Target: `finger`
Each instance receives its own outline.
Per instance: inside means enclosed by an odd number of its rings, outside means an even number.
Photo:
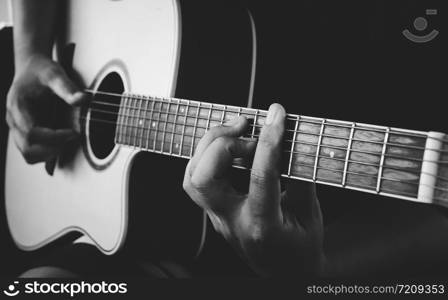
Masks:
[[[13,107],[7,114],[7,121],[9,126],[18,130],[20,134],[25,141],[22,142],[23,145],[26,141],[27,144],[40,144],[38,143],[53,145],[60,145],[76,138],[79,135],[72,129],[54,129],[39,127],[34,127],[34,122],[32,117],[25,108],[20,112],[17,107]]]
[[[52,176],[54,173],[55,168],[57,163],[57,157],[53,157],[49,159],[45,162],[45,169],[48,175]]]
[[[196,188],[205,188],[211,185],[212,183],[222,179],[232,165],[233,159],[250,155],[254,152],[256,145],[256,141],[249,141],[237,138],[225,137],[220,137],[215,140],[205,151],[199,160],[196,167],[191,174],[191,184]]]
[[[34,164],[40,162],[46,161],[56,156],[59,151],[59,148],[55,146],[51,146],[39,144],[30,145],[19,131],[13,129],[12,132],[16,145],[27,163]]]
[[[295,216],[298,220],[305,228],[309,228],[312,226],[322,222],[322,216],[319,202],[317,197],[315,184],[307,182],[288,179],[286,183],[286,190],[282,202],[282,208],[290,214]]]
[[[67,75],[65,71],[59,66],[55,66],[44,75],[44,79],[45,83],[52,91],[54,93],[68,104],[71,105],[78,105],[84,102],[88,97],[82,92],[80,90]]]
[[[40,127],[36,127],[31,129],[29,133],[28,142],[31,144],[40,144],[56,146],[60,146],[79,137],[79,135],[72,129],[53,129]]]
[[[211,143],[219,137],[226,136],[233,137],[237,137],[243,135],[248,126],[248,122],[246,118],[241,116],[227,123],[222,126],[217,126],[212,128],[203,136],[198,144],[194,155],[189,164],[189,169],[190,173],[193,172],[196,166],[197,162],[201,157],[204,152]]]
[[[280,166],[282,141],[284,130],[284,125],[286,113],[282,106],[278,104],[272,104],[269,109],[265,124],[261,131],[256,150],[252,167],[251,174],[249,192],[249,203],[251,212],[257,215],[268,215],[279,216],[280,211]]]
[[[13,101],[14,104],[10,106],[7,112],[7,122],[11,128],[15,128],[21,132],[26,135],[34,126],[34,119],[26,107],[20,107],[16,104],[21,101]]]

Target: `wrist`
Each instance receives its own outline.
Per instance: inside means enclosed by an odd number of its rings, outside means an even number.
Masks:
[[[37,60],[38,59],[51,60],[51,55],[40,50],[36,49],[31,49],[27,48],[29,49],[16,49],[15,54],[15,69],[16,75],[25,69],[27,69],[32,63],[32,62]]]

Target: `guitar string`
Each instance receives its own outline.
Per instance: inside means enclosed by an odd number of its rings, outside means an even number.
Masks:
[[[169,110],[170,104],[173,104],[171,103],[167,103],[168,107],[168,109],[166,112],[160,111],[158,112],[160,118],[160,113],[163,113],[167,114],[167,119],[165,122],[165,127],[168,120],[168,115],[172,113]],[[210,106],[211,111],[215,110],[215,111],[217,110],[215,106],[214,108],[212,103]],[[342,127],[334,124],[333,124],[329,124],[330,126],[337,127]],[[163,120],[161,119],[154,120],[158,122],[163,122]],[[177,104],[178,108],[181,104],[179,99]],[[255,116],[256,118],[258,113],[261,117],[260,111],[257,111],[257,113]],[[187,106],[187,109],[189,108],[191,103],[189,102]],[[418,135],[412,135],[421,138],[423,137],[419,135]],[[163,111],[163,102],[160,107]],[[121,98],[123,96],[119,95],[114,95],[116,96]],[[200,109],[201,108],[199,104],[196,108]],[[359,130],[365,130],[367,129],[365,129],[361,127]],[[163,139],[165,138],[165,134],[167,133],[163,133]],[[437,140],[443,141],[445,141],[445,139],[439,139]],[[375,178],[375,176],[367,175],[367,176]],[[310,166],[308,165],[309,168],[314,168],[314,166]],[[360,175],[362,176],[366,176],[366,175],[361,173]],[[298,117],[297,119],[293,119],[294,121],[298,121]],[[440,199],[438,200],[444,201],[444,199]],[[369,131],[373,131],[369,129],[368,129],[366,130]],[[383,179],[388,180],[388,179],[383,177]],[[162,149],[164,145],[162,143]],[[442,188],[440,189],[444,190],[446,189]],[[434,198],[434,200],[437,200],[437,198]],[[115,127],[117,124],[114,123]],[[437,138],[433,138],[436,140],[438,139]],[[257,124],[254,124],[254,128],[255,126]],[[157,136],[157,131],[156,133],[156,138]],[[405,134],[409,136],[411,135],[407,134]],[[336,172],[342,172],[340,171],[336,170],[338,171]],[[436,186],[435,188],[440,188]],[[129,117],[133,117],[131,116],[126,116]],[[352,173],[354,172],[350,172],[348,173]],[[383,133],[385,132],[380,131]],[[175,133],[171,133],[174,134],[175,136]],[[243,114],[245,114],[244,111]],[[185,116],[188,117],[188,115]],[[356,124],[354,123],[353,123],[354,125]],[[143,130],[145,130],[144,127]],[[202,107],[205,108],[207,107]],[[134,109],[136,108],[131,108]],[[338,138],[340,137],[335,137]],[[141,97],[140,99],[142,99]],[[169,101],[171,101],[170,99]],[[174,105],[176,105],[175,103]],[[187,111],[188,114],[188,110]],[[248,115],[250,115],[249,113]],[[123,117],[125,117],[124,115]],[[348,126],[347,128],[349,128]],[[141,127],[140,129],[142,129]],[[149,128],[148,130],[150,130]],[[321,168],[320,166],[319,168]],[[415,182],[414,184],[416,184]],[[413,194],[412,196],[414,196]],[[140,112],[139,113],[140,115]],[[199,116],[199,113],[198,114]],[[303,121],[303,118],[302,119]],[[162,141],[163,143],[163,140]],[[163,152],[163,149],[162,150]]]
[[[91,111],[103,113],[112,115],[117,116],[121,116],[138,120],[145,120],[152,121],[165,122],[173,124],[179,124],[174,121],[179,118],[196,118],[196,116],[188,115],[180,115],[175,112],[159,110],[143,110],[147,115],[148,111],[151,115],[150,117],[136,116],[132,114],[128,114],[112,111],[108,111],[100,109],[92,108],[91,107]],[[350,138],[335,135],[315,133],[316,132],[309,132],[301,130],[293,130],[284,128],[286,132],[296,133],[300,134],[318,136],[326,137],[335,139],[339,139],[345,141],[350,141]],[[388,142],[387,145],[397,147],[417,150],[426,151],[424,150],[444,151],[448,151],[448,150],[433,149],[429,149],[417,146],[408,145],[396,143]],[[175,117],[173,122],[169,122],[167,118],[166,120],[160,119],[153,119],[152,116],[154,113],[158,113],[162,114],[171,115]],[[373,144],[382,145],[385,143],[381,141],[364,140],[362,139],[352,138],[351,141],[363,142]],[[198,116],[198,119],[207,121],[212,122],[220,122],[220,120]],[[262,125],[252,123],[248,126],[253,126],[258,128],[262,128]],[[130,109],[138,110],[134,108]],[[123,107],[126,108],[131,108],[129,107]]]
[[[162,144],[162,138],[157,140],[160,144],[160,150],[157,149],[157,142],[156,144],[156,148],[147,148],[140,146],[137,148],[147,151],[159,153],[166,154],[174,156],[180,156],[189,159],[192,157],[189,155],[184,155],[183,153],[185,148],[190,154],[190,151],[192,144],[188,143],[185,143],[179,147],[179,153],[170,153],[169,150],[165,150],[165,145],[168,145],[167,149],[171,148],[169,144],[165,143]],[[444,192],[448,192],[448,188],[442,187],[438,185],[434,185],[434,186],[422,183],[418,183],[413,180],[406,180],[393,178],[382,176],[381,179],[384,183],[384,180],[402,183],[417,186],[424,186],[433,188]],[[373,174],[364,173],[349,171],[345,171],[346,174],[365,177],[369,177],[376,180],[378,179],[378,176]],[[317,169],[330,171],[343,174],[344,171],[317,165]],[[310,165],[296,162],[294,165],[296,165],[314,169],[314,165]],[[121,144],[119,141],[118,144],[128,147],[134,148],[138,145],[125,144]],[[334,182],[324,178],[316,178],[316,180],[327,180],[329,184]],[[436,175],[426,173],[422,173],[430,176],[437,177]],[[133,137],[128,135],[124,135],[125,139],[127,137]],[[282,151],[285,153],[289,153],[289,151]],[[390,167],[386,167],[386,169],[391,169]],[[288,176],[285,172],[284,176]],[[192,137],[191,135],[186,137]]]
[[[359,184],[351,184],[347,183],[343,185],[325,178],[321,178],[317,177],[314,181],[311,177],[301,177],[298,173],[298,175],[283,173],[280,175],[285,178],[300,180],[311,181],[315,182],[319,184],[335,185],[342,188],[359,190],[360,189],[365,192],[368,192],[374,194],[393,196],[395,195],[395,197],[405,196],[419,201],[418,196],[414,193],[407,192],[403,191],[398,192],[393,190],[382,187],[379,192],[376,191],[376,187]],[[147,149],[147,151],[161,154],[165,155],[178,157],[186,159],[192,159],[189,155],[178,154],[174,154],[166,152],[163,152],[159,150]],[[242,168],[245,170],[251,170],[247,165],[243,165],[241,161],[234,161],[231,167]],[[431,200],[435,202],[447,202],[447,199],[438,197],[433,197]],[[132,146],[123,144],[122,147],[135,148]],[[427,186],[424,183],[423,186]]]
[[[139,145],[142,144],[147,144],[151,143],[151,141],[156,143],[160,141],[162,143],[161,148],[167,145],[171,148],[174,140],[170,141],[163,141],[163,137],[155,140],[148,135],[146,141],[141,138],[135,137],[131,134],[131,135],[124,133],[122,136],[130,139],[130,142],[129,146],[138,146],[145,149],[155,151],[159,151],[154,148],[152,149],[148,147],[145,148]],[[399,171],[411,173],[424,174],[441,180],[448,181],[448,178],[441,176],[428,173],[417,170],[418,169],[403,168],[396,166],[383,166],[384,168],[391,169]],[[283,153],[305,155],[316,158],[315,154],[308,153],[296,151],[284,150]],[[334,158],[329,156],[325,156],[319,153],[317,156],[317,160],[324,159],[336,161],[346,161],[342,159]],[[364,165],[369,166],[373,166],[380,169],[380,165],[372,164],[354,160],[348,160],[349,163]],[[155,133],[155,129],[149,129],[134,126],[134,128],[142,129],[142,137],[145,135],[145,131],[148,131],[148,134],[151,133],[151,130]],[[170,131],[165,131],[163,132],[157,132],[164,135],[168,134],[173,136],[182,134]],[[198,140],[203,136],[197,135],[194,136],[185,134],[182,136],[193,139]],[[99,120],[93,119],[89,119],[95,122],[114,124],[113,122],[107,122]],[[181,146],[191,148],[192,144],[185,144],[185,143]],[[134,139],[135,143],[131,143],[131,138]],[[361,151],[353,150],[352,152],[363,152]],[[141,140],[137,143],[136,139]],[[197,142],[193,145],[196,146]]]
[[[175,103],[166,101],[171,101],[170,98],[133,98],[125,97],[125,100],[136,100],[151,101],[160,103],[161,105],[166,104],[176,105],[194,109],[198,108],[224,112],[231,114],[239,114],[255,117],[266,117],[266,111],[260,110],[255,110],[255,112],[246,112],[242,111],[240,112],[238,107],[216,104],[207,103],[208,106],[192,106],[190,102],[196,103],[196,101],[185,100],[174,98],[179,102]],[[300,120],[300,122],[313,124],[321,126],[323,120],[327,120],[329,122],[344,122],[340,121],[325,119],[320,119],[320,121],[313,120],[318,118],[309,117],[287,114],[286,120],[295,122]],[[377,132],[385,135],[386,132],[377,128],[373,128],[373,126],[378,127],[378,126],[353,122],[355,125],[355,129],[363,131]],[[393,132],[392,134],[404,136],[410,136],[423,139],[428,137],[426,133],[418,134],[403,132],[403,129],[393,128],[393,130],[402,132]],[[105,105],[132,109],[133,110],[139,110],[139,109],[131,106],[127,106],[119,104],[114,104],[95,100],[94,102]],[[352,126],[331,123],[327,123],[324,125],[334,127],[343,128],[351,130]],[[446,142],[448,139],[433,138],[432,139]],[[253,110],[255,109],[244,108],[240,108],[244,110]],[[187,101],[183,105],[180,101]],[[215,106],[220,106],[226,108],[220,108]],[[231,108],[237,111],[230,111]],[[369,128],[365,127],[367,126],[372,126]],[[114,97],[119,97],[118,94]],[[145,111],[151,111],[150,109]],[[349,123],[348,121],[343,123]]]
[[[132,100],[156,101],[165,104],[184,105],[193,108],[198,108],[198,107],[206,109],[208,108],[219,111],[225,110],[221,108],[216,108],[216,106],[224,107],[226,109],[236,109],[237,111],[230,113],[236,113],[241,109],[253,111],[252,113],[259,116],[266,117],[266,111],[257,109],[243,108],[230,105],[226,105],[203,102],[203,103],[197,101],[174,98],[157,97],[123,93],[123,94],[112,93],[101,91],[96,91],[88,89],[83,90],[92,95],[104,95],[113,97],[124,98]],[[291,114],[287,114],[287,120],[293,121],[297,121],[299,117],[303,120],[305,118],[310,120],[306,122],[321,125],[323,120],[328,120],[328,122],[345,123],[350,123],[346,125],[330,123],[329,126],[351,129],[353,124],[361,126],[357,129],[362,130],[383,133],[386,131],[376,128],[381,126],[367,124],[354,122],[347,122],[335,120],[302,116]],[[420,138],[426,138],[426,133],[424,132],[418,134],[409,132],[404,129],[392,128],[393,130],[400,131],[400,133],[392,133],[395,134],[405,136],[410,136]],[[432,137],[432,139],[444,142],[448,142],[448,138],[441,139]],[[197,103],[199,106],[192,106],[191,103]],[[116,104],[110,104],[120,107],[122,105]],[[188,102],[185,104],[181,104],[182,101]],[[383,126],[386,130],[389,127]],[[252,115],[249,113],[243,113],[245,114]],[[319,120],[313,122],[311,120]],[[371,127],[369,128],[363,128],[365,127]],[[199,107],[203,105],[205,106]]]
[[[122,116],[127,118],[131,118],[137,120],[147,120],[157,122],[165,122],[169,123],[178,124],[168,120],[148,118],[142,117],[138,117],[131,114],[111,112],[97,109],[90,109],[93,111],[110,114],[118,116]],[[443,153],[448,153],[448,150],[438,149],[425,148],[417,146],[409,145],[387,142],[387,146],[390,146],[404,148],[410,150],[418,150],[422,151],[429,150],[436,152]],[[290,130],[286,129],[285,131],[290,132],[306,135],[310,135],[326,137],[346,141],[350,141],[350,138],[343,137],[334,135],[324,134],[318,134],[313,132],[309,132],[301,130]],[[148,110],[145,112],[150,112],[152,117],[156,113],[160,114],[173,115],[175,119],[182,118],[196,118],[196,117],[189,115],[179,115],[173,112],[164,111],[162,110],[158,111],[154,110]],[[373,144],[380,145],[384,145],[384,142],[367,140],[352,138],[351,140],[356,142],[360,142]],[[210,119],[203,117],[198,116],[197,118],[210,122],[220,122],[216,119]],[[257,127],[262,129],[262,126],[257,124],[250,124],[249,126]],[[441,140],[436,138],[430,137],[426,137],[435,140]]]
[[[159,128],[161,124],[164,125],[165,123],[174,125],[172,127],[183,127],[184,125],[172,122],[168,122],[164,120],[160,120],[159,122],[153,121],[157,123],[155,127],[144,127],[140,125],[135,124],[135,125],[126,124],[100,119],[89,117],[90,118],[82,117],[81,116],[80,120],[93,120],[99,123],[107,123],[113,125],[117,127],[126,127],[126,129],[130,128],[136,130],[161,131],[162,135],[165,130]],[[382,153],[357,149],[353,148],[343,147],[325,144],[321,144],[321,148],[325,148],[343,151],[345,152],[349,151],[376,156],[383,156]],[[420,159],[412,157],[408,157],[404,158],[401,156],[385,153],[384,156],[387,158],[395,159],[412,161],[421,163],[425,162],[432,163],[444,164],[448,164],[448,161],[444,160],[437,160]],[[319,145],[314,143],[300,140],[296,139],[294,140],[284,139],[283,141],[287,143],[317,147]],[[208,130],[213,127],[208,128],[200,126],[196,126],[196,128],[201,129]],[[169,134],[180,135],[182,133],[175,132],[165,132]],[[260,136],[256,134],[250,134],[250,136],[254,138],[258,138]],[[251,131],[252,126],[248,124],[248,131]],[[184,126],[193,128],[193,125],[186,125]],[[201,138],[201,135],[196,135],[195,138]],[[141,138],[145,138],[143,135]],[[369,143],[367,140],[365,143]]]
[[[132,118],[131,122],[134,121],[142,121],[140,120],[155,122],[159,124],[162,123],[177,125],[181,126],[181,124],[177,123],[175,119],[184,118],[196,118],[196,117],[184,115],[179,115],[172,112],[157,110],[147,110],[152,113],[150,115],[159,114],[174,115],[174,120],[170,122],[169,117],[162,119],[154,119],[151,117],[145,118],[141,116],[134,116],[131,114],[112,112],[94,108],[91,108],[90,111],[113,115],[119,117],[128,118]],[[436,152],[442,152],[440,153],[448,152],[448,150],[433,149],[394,143],[388,142],[385,144],[390,147],[397,147],[409,150],[417,150],[421,151],[430,150]],[[307,135],[319,136],[342,140],[349,142],[349,138],[342,137],[331,135],[311,133],[301,130],[288,130],[289,132]],[[359,142],[377,145],[384,145],[384,142],[374,141],[352,138],[351,140],[355,142]],[[198,116],[198,119],[204,120],[204,121],[220,123],[220,120],[215,119],[203,118]],[[252,127],[260,128],[263,126],[250,123],[248,126],[250,130]],[[346,148],[335,146],[327,146],[336,149],[347,150]],[[381,155],[381,153],[369,152],[364,153],[375,155]],[[205,127],[199,126],[195,126],[198,128],[206,129]],[[317,146],[317,144],[309,143],[312,146]],[[448,161],[439,161],[437,162],[448,163]],[[129,127],[131,125],[121,124],[121,125]],[[131,127],[139,128],[141,127],[136,125]],[[292,143],[292,140],[284,140]],[[418,159],[413,159],[417,161],[423,161]],[[120,125],[117,120],[116,125]],[[187,125],[191,127],[194,125]],[[294,143],[298,143],[295,140]]]

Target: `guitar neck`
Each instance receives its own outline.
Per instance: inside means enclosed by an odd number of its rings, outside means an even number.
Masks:
[[[425,203],[433,203],[448,206],[448,141],[443,133],[431,132],[422,132],[381,126],[288,114],[285,126],[282,173],[283,177],[319,183]],[[134,147],[141,150],[190,159],[200,139],[210,128],[220,125],[238,116],[244,116],[251,121],[246,137],[258,138],[267,114],[267,111],[173,98],[151,97],[123,94],[121,100],[116,125],[116,135],[115,140],[117,144]]]

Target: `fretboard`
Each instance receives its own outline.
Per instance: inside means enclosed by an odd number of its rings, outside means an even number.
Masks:
[[[282,176],[290,178],[325,184],[419,202],[443,204],[448,201],[448,143],[444,134],[432,132],[421,132],[381,126],[288,114],[286,122],[284,138]],[[261,110],[171,98],[147,97],[127,94],[122,95],[116,127],[115,143],[141,150],[190,159],[200,139],[210,128],[220,125],[239,116],[244,116],[251,121],[246,137],[258,138],[268,112]]]

